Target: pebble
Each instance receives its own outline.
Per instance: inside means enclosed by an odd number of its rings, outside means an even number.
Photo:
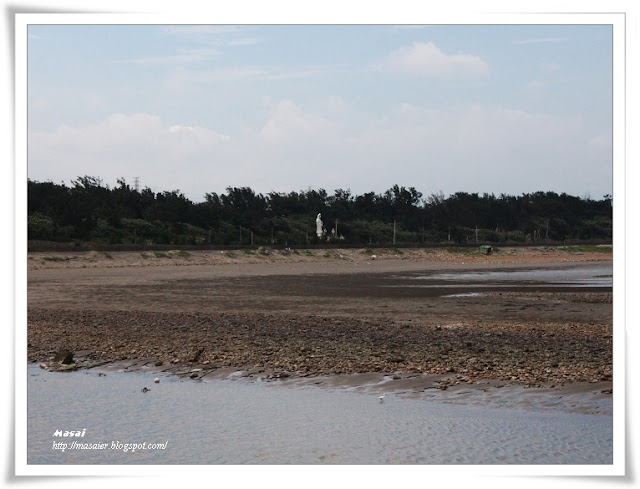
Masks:
[[[559,323],[497,320],[479,322],[471,318],[463,320],[458,316],[417,319],[403,324],[390,324],[388,319],[371,317],[291,316],[280,314],[240,313],[206,313],[191,315],[185,313],[129,311],[71,311],[34,309],[29,311],[29,334],[38,338],[29,349],[29,359],[44,369],[51,368],[47,361],[58,350],[62,325],[74,323],[74,329],[68,331],[68,341],[94,353],[93,360],[102,362],[128,358],[127,353],[135,349],[141,357],[156,357],[156,367],[169,362],[187,367],[187,374],[199,377],[202,370],[183,360],[189,358],[194,344],[203,349],[200,365],[207,364],[207,370],[228,367],[251,369],[252,373],[269,372],[280,373],[276,378],[284,378],[285,371],[297,375],[319,375],[332,373],[381,372],[440,374],[465,374],[471,382],[489,375],[493,378],[530,384],[611,380],[611,324],[573,322]]]

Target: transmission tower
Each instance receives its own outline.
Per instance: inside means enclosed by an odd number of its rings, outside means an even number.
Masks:
[[[139,181],[140,177],[134,177],[134,187],[136,192],[139,192]]]

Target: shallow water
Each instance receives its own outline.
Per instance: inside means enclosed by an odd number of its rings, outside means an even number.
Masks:
[[[389,285],[398,287],[453,288],[467,287],[475,289],[479,288],[501,286],[501,285],[523,287],[574,287],[579,288],[590,287],[612,287],[612,263],[583,264],[575,267],[522,269],[463,271],[454,271],[445,273],[419,274],[404,276],[394,276],[390,279],[398,279],[409,280],[414,283],[408,283]]]
[[[194,381],[160,376],[160,384],[153,383],[154,374],[109,372],[105,377],[94,371],[51,373],[30,364],[28,371],[28,464],[496,464],[612,464],[612,416],[486,408],[446,404],[419,399],[406,399],[387,394],[383,403],[374,395],[314,388],[291,388],[273,383],[250,383],[230,380]],[[54,430],[85,430],[85,436],[76,440],[82,443],[106,443],[106,449],[81,450],[53,448],[55,441],[70,444],[73,438],[53,438]],[[124,443],[167,443],[164,449],[141,449],[124,451]],[[146,385],[150,392],[140,392]]]

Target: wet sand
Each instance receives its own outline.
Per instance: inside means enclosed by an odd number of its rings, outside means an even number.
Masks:
[[[480,296],[455,295],[469,290],[464,286],[446,288],[446,298],[436,280],[431,288],[402,286],[415,280],[416,274],[444,271],[555,269],[610,263],[611,255],[596,253],[575,254],[553,249],[505,250],[489,256],[415,250],[401,254],[377,252],[376,259],[359,250],[316,250],[308,254],[271,253],[267,255],[191,252],[188,256],[142,257],[140,253],[30,254],[28,278],[28,355],[31,362],[49,362],[58,349],[74,350],[79,365],[135,369],[149,368],[195,379],[231,375],[303,385],[356,387],[425,395],[441,399],[491,402],[491,394],[509,387],[520,393],[520,402],[526,402],[525,387],[529,396],[552,394],[547,400],[574,392],[573,399],[589,399],[593,410],[602,412],[598,399],[611,397],[612,363],[612,288],[543,287],[515,283],[484,287]],[[575,409],[589,409],[579,402]]]

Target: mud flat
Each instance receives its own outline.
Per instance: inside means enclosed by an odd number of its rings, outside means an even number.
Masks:
[[[309,254],[273,253],[266,255],[205,253],[144,257],[132,252],[101,254],[70,255],[65,259],[43,260],[43,254],[30,254],[28,278],[28,357],[31,362],[48,363],[61,348],[74,351],[77,368],[110,368],[129,371],[151,369],[193,379],[240,377],[249,380],[288,382],[292,385],[356,387],[450,400],[461,399],[492,403],[492,394],[509,386],[520,400],[535,398],[532,388],[553,406],[553,399],[572,392],[589,403],[574,403],[575,410],[607,413],[601,402],[612,394],[612,287],[597,281],[611,274],[611,254],[601,253],[571,253],[561,249],[506,249],[489,256],[418,250],[370,254],[368,250],[315,250]],[[495,271],[539,274],[536,280],[493,280],[490,272]],[[489,273],[479,288],[455,276],[471,272]],[[550,283],[544,274],[556,270],[564,277],[595,277],[593,282],[566,280]]]

